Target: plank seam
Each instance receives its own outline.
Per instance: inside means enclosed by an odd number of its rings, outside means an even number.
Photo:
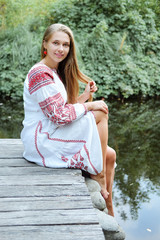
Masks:
[[[71,225],[69,226],[76,225],[99,225],[100,226],[99,222],[98,221],[96,222],[79,223],[71,223],[57,224],[29,224],[21,225],[23,224],[11,225],[0,225],[0,227],[13,227],[28,226],[66,226]]]

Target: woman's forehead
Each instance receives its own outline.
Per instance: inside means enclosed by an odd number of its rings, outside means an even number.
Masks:
[[[70,38],[68,34],[62,31],[57,31],[55,32],[51,35],[50,40],[57,40],[66,42],[70,42]]]

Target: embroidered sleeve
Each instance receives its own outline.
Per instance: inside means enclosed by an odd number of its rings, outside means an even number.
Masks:
[[[28,90],[29,88],[29,93],[32,94],[41,88],[50,84],[52,84],[54,83],[53,74],[52,70],[51,70],[48,68],[44,66],[38,66],[34,68],[29,72],[28,77],[29,82],[28,85],[29,83]]]
[[[39,103],[40,106],[44,114],[52,121],[56,124],[59,125],[63,125],[71,122],[76,119],[76,112],[73,104],[65,104],[64,106],[64,101],[60,93],[57,93],[57,94],[51,97],[49,97],[43,101]]]
[[[80,118],[84,115],[86,114],[86,109],[84,104],[77,103],[75,104],[67,104],[66,101],[66,92],[63,84],[57,75],[53,74],[52,70],[48,68],[45,66],[36,66],[29,72],[28,77],[28,89],[31,96],[32,94],[32,100],[35,101],[35,104],[38,104],[46,117],[59,126],[67,124]]]

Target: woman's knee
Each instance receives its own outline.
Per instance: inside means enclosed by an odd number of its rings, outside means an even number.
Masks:
[[[111,163],[115,163],[116,161],[116,151],[112,148],[108,146],[107,147],[107,160]]]
[[[95,119],[96,119],[96,123],[98,123],[103,120],[109,121],[108,120],[108,114],[107,114],[102,111],[94,111]]]

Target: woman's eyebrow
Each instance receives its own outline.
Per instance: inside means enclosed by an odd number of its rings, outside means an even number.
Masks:
[[[70,44],[70,41],[65,41],[57,39],[53,39],[52,41],[54,42],[55,41],[62,42]]]

